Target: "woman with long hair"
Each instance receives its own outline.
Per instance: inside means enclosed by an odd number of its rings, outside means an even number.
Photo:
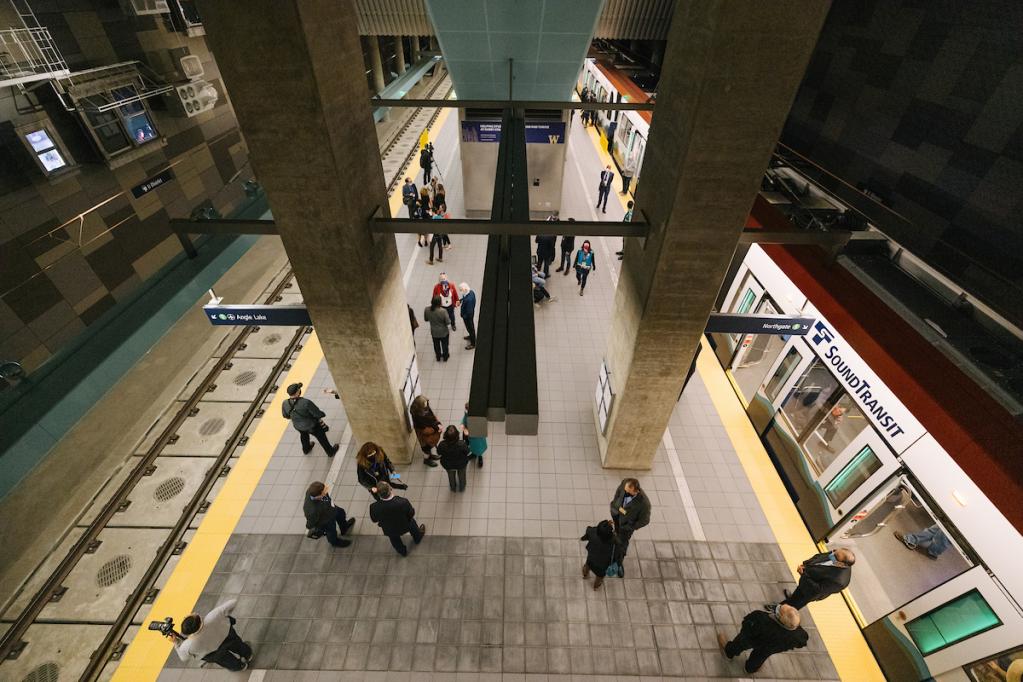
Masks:
[[[413,401],[410,407],[410,414],[417,439],[424,454],[424,464],[431,467],[436,467],[439,456],[433,453],[433,448],[439,443],[441,436],[441,424],[429,404],[429,400],[424,395],[419,395]]]
[[[575,261],[575,267],[578,285],[580,286],[580,296],[583,296],[588,276],[593,271],[595,271],[595,255],[590,244],[589,240],[585,240],[582,244],[581,248],[577,251]]]
[[[366,442],[359,450],[356,458],[358,482],[369,491],[375,499],[379,499],[376,485],[381,482],[388,482],[392,488],[406,489],[407,485],[401,482],[400,477],[396,472],[393,465],[382,448],[373,442]]]

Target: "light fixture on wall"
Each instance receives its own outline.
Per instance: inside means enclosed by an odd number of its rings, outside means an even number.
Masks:
[[[960,506],[965,507],[967,504],[967,498],[964,494],[957,490],[953,490],[952,493],[953,498],[957,501]]]

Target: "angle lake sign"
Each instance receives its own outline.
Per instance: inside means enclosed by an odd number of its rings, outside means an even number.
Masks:
[[[218,326],[246,326],[250,325],[273,326],[306,326],[312,324],[307,309],[304,305],[219,305],[212,304],[202,307],[211,324]]]

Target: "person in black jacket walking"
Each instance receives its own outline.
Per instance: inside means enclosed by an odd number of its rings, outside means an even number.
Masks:
[[[575,235],[563,235],[560,244],[560,257],[559,266],[555,272],[562,272],[566,276],[568,275],[572,265],[572,252],[574,249]],[[567,222],[575,222],[574,218],[569,218]]]
[[[594,590],[599,589],[603,582],[608,568],[614,559],[617,547],[613,526],[610,521],[604,520],[595,527],[587,527],[585,533],[580,539],[587,542],[586,547],[587,557],[582,569],[582,578],[587,579],[591,571],[595,574]]]
[[[750,674],[757,672],[770,655],[807,646],[808,634],[800,625],[799,612],[791,606],[781,605],[776,615],[760,610],[751,612],[744,617],[740,631],[734,639],[729,642],[723,633],[716,634],[722,654],[727,658],[731,659],[752,648],[752,650],[745,664],[745,671]]]
[[[809,602],[822,600],[831,595],[839,592],[848,586],[851,580],[852,565],[856,562],[854,552],[846,548],[839,548],[830,552],[817,554],[800,564],[796,569],[800,576],[796,589],[790,594],[788,590],[784,590],[785,598],[780,604],[791,606],[798,610],[806,606]],[[769,604],[764,607],[772,611],[774,605]]]
[[[397,552],[403,556],[407,556],[408,550],[402,540],[402,534],[411,533],[414,543],[419,545],[426,531],[426,526],[415,522],[415,510],[407,499],[392,495],[391,486],[385,482],[381,482],[376,485],[379,499],[370,505],[369,510],[371,520],[378,524]]]
[[[302,383],[295,383],[288,386],[287,391],[289,397],[282,405],[282,414],[284,418],[291,420],[295,429],[299,431],[303,454],[309,454],[313,447],[310,439],[310,435],[314,436],[323,448],[328,457],[333,457],[337,452],[340,445],[331,445],[326,435],[327,428],[322,420],[326,415],[311,401],[302,397]]]
[[[632,535],[635,531],[649,524],[651,513],[651,504],[648,498],[641,488],[638,480],[634,478],[625,478],[619,486],[610,504],[611,517],[614,523],[617,538],[620,548],[619,564],[625,558]]]
[[[352,541],[337,536],[348,534],[355,522],[355,518],[347,519],[345,510],[334,505],[323,482],[315,481],[309,485],[303,505],[303,510],[306,520],[306,528],[313,533],[321,533],[327,537],[329,543],[335,547],[348,547]]]
[[[437,448],[440,458],[441,465],[447,472],[451,491],[463,492],[466,487],[466,469],[469,461],[470,451],[467,443],[461,439],[458,428],[453,425],[449,425],[444,432],[443,438]]]
[[[373,442],[366,442],[359,450],[356,457],[357,471],[357,478],[360,484],[368,490],[375,499],[379,499],[377,485],[381,482],[388,482],[392,488],[405,490],[408,486],[400,481],[400,476],[396,472],[393,465],[382,448]]]

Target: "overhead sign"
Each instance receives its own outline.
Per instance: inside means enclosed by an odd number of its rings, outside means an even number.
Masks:
[[[864,360],[824,320],[815,322],[806,342],[820,358],[891,445],[896,454],[900,454],[925,433],[924,428],[909,411],[869,368]]]
[[[461,136],[462,142],[499,143],[501,139],[501,131],[502,125],[500,121],[463,121],[461,123]]]
[[[706,332],[715,333],[793,335],[797,336],[806,335],[816,319],[807,317],[794,317],[782,315],[754,315],[723,313],[712,313],[707,321]]]
[[[306,326],[312,324],[307,309],[304,305],[226,305],[213,304],[204,306],[203,310],[212,324],[219,326],[246,326],[250,325],[273,326]]]
[[[526,121],[525,126],[525,143],[530,144],[565,144],[565,123],[561,121],[533,122]],[[498,121],[461,121],[461,128],[462,142],[497,143],[501,142],[502,124]]]
[[[133,187],[131,191],[134,197],[138,199],[160,186],[174,179],[174,172],[169,168]]]

